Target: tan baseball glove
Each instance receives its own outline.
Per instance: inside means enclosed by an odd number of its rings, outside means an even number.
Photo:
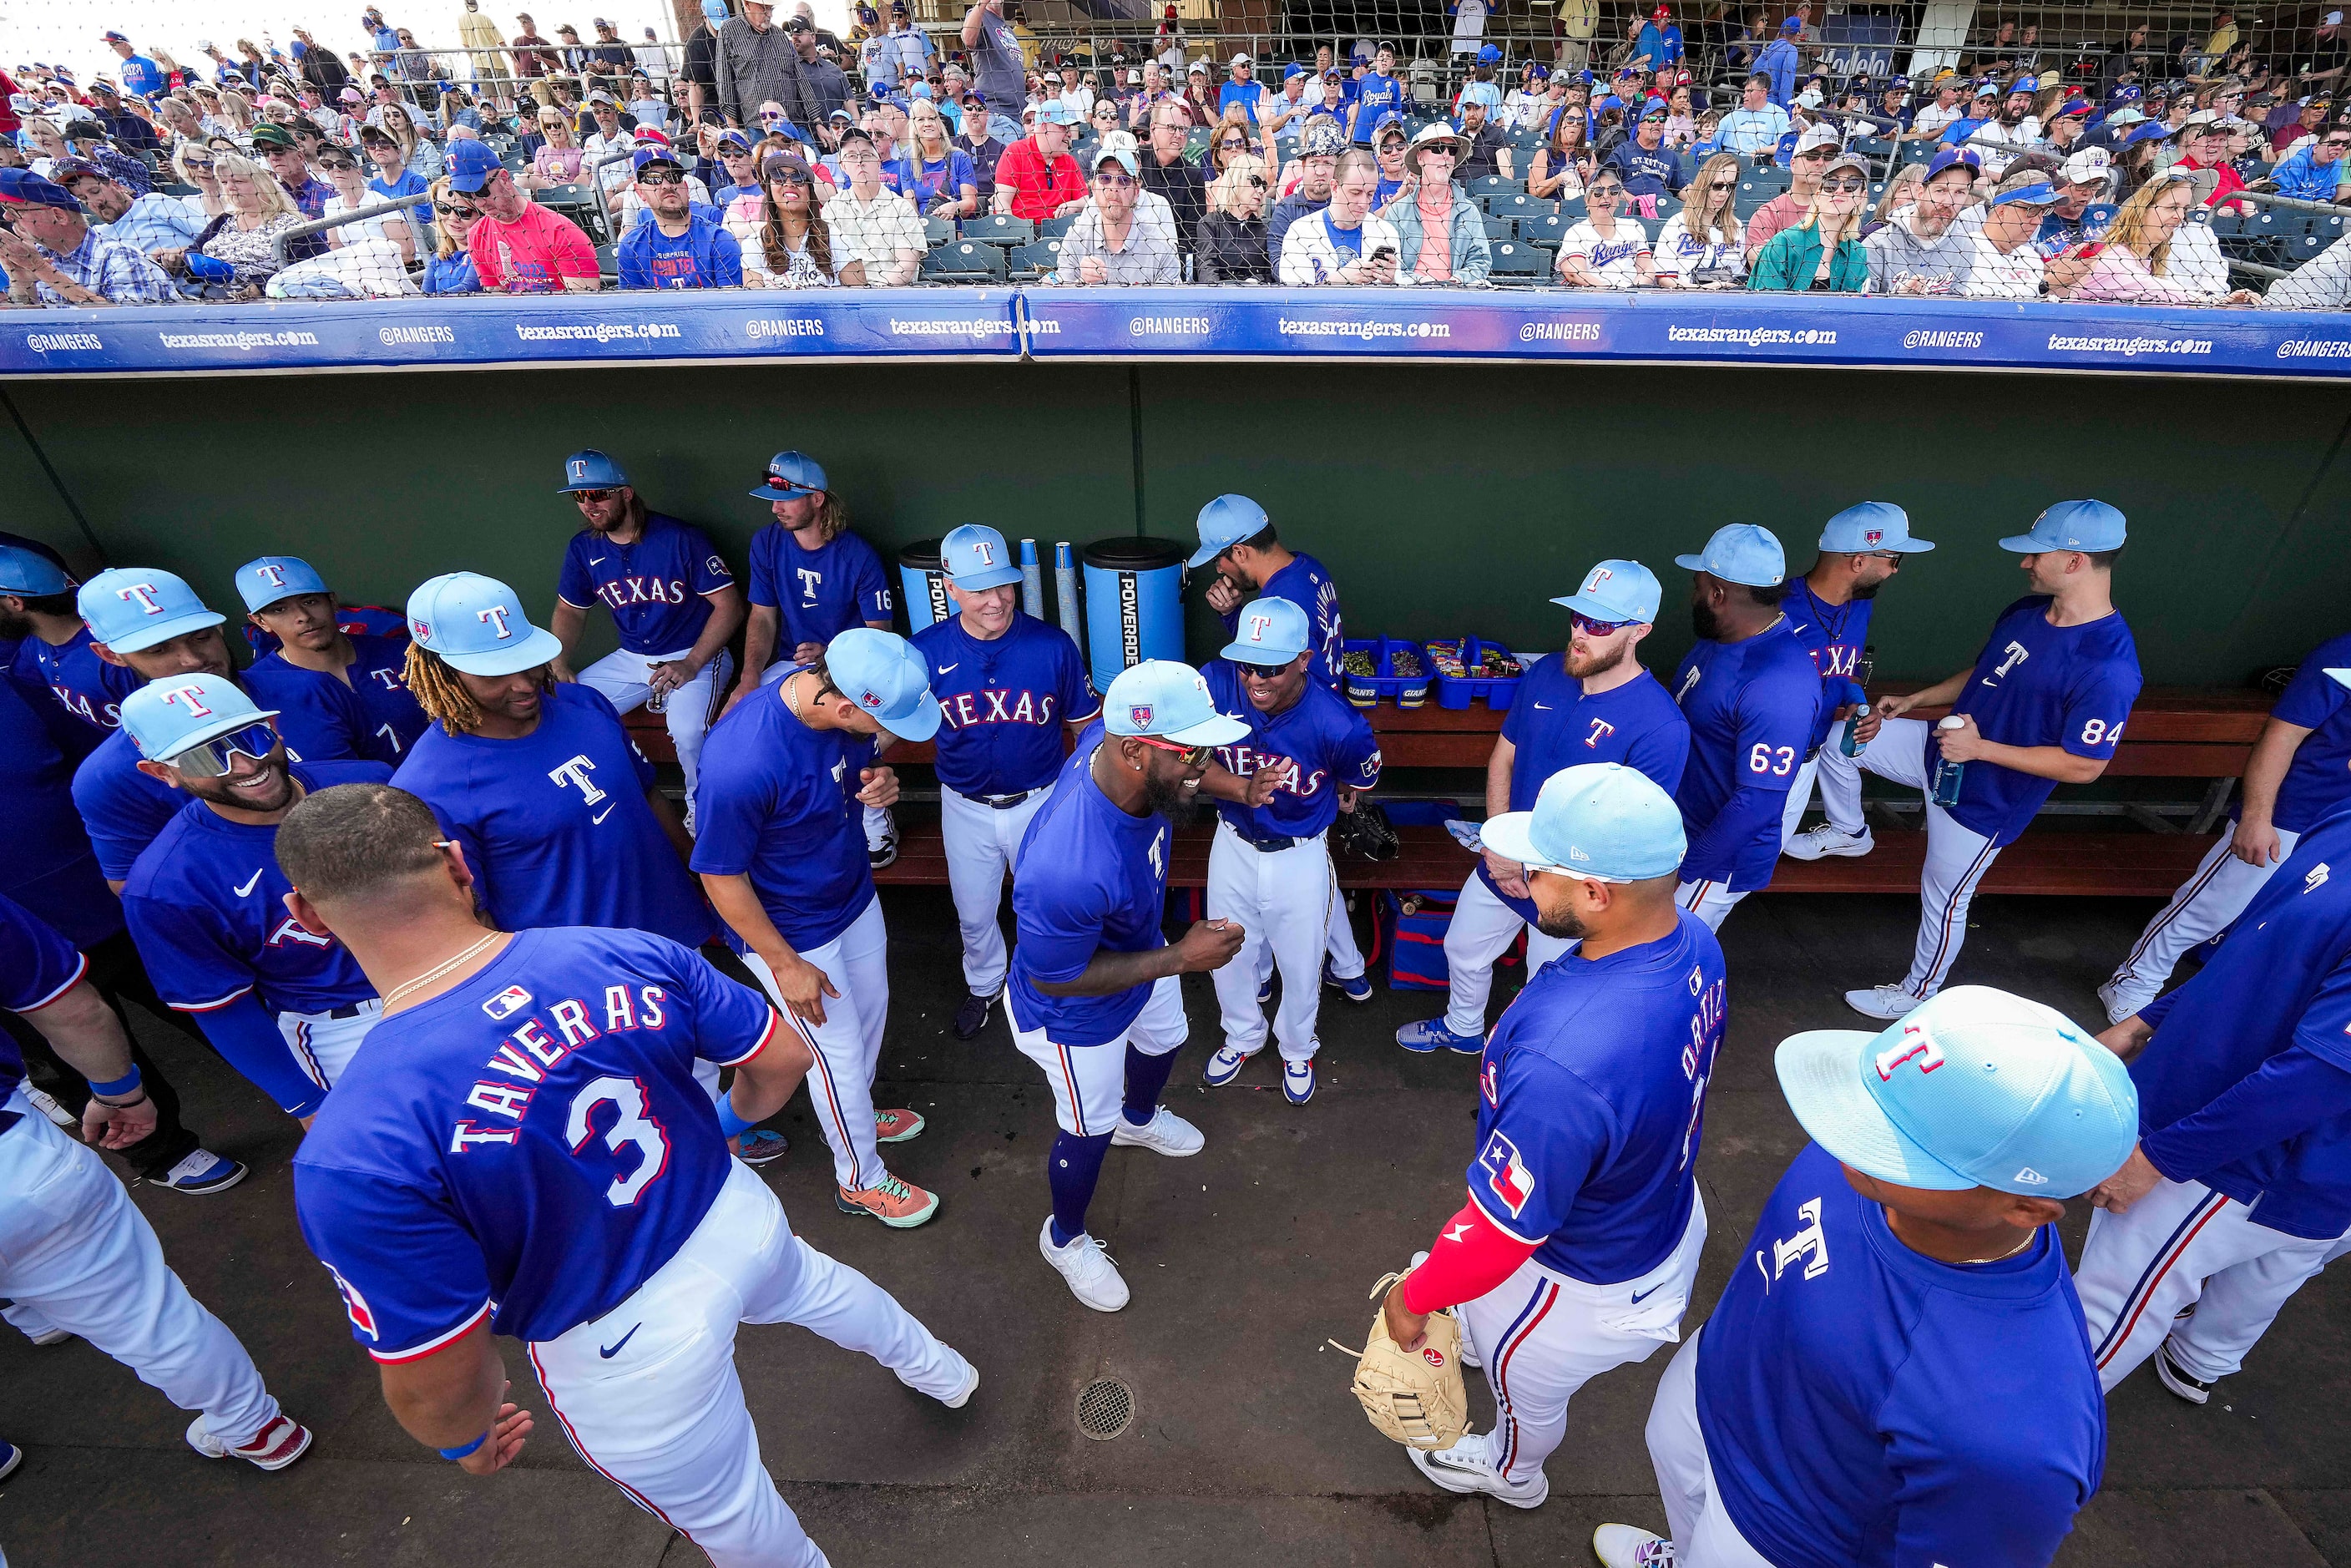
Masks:
[[[1464,1436],[1468,1423],[1466,1393],[1459,1357],[1460,1331],[1450,1311],[1433,1313],[1428,1318],[1423,1344],[1408,1352],[1399,1347],[1387,1333],[1384,1312],[1376,1308],[1366,1345],[1359,1356],[1352,1386],[1374,1427],[1393,1440],[1412,1448],[1433,1450],[1449,1448]],[[1392,1273],[1380,1279],[1370,1295],[1374,1303],[1383,1302],[1391,1285],[1403,1276]]]

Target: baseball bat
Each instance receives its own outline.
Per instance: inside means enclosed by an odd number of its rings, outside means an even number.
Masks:
[[[1020,542],[1020,565],[1022,575],[1022,608],[1029,615],[1040,620],[1044,617],[1041,567],[1036,540],[1024,538]]]
[[[1061,626],[1078,646],[1082,658],[1085,651],[1085,638],[1080,600],[1073,547],[1067,541],[1057,541],[1055,548],[1055,579],[1058,613]]]

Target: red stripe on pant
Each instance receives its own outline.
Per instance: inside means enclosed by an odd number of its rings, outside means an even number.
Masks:
[[[1930,998],[1940,986],[1951,952],[1955,913],[1963,893],[1971,894],[1973,882],[1979,880],[1988,867],[1990,859],[1999,853],[1999,845],[1988,841],[1967,871],[1954,885],[1947,904],[1938,944],[1924,983],[1927,988],[1915,994]]]
[[[1506,1481],[1519,1448],[1519,1428],[1507,1387],[1510,1364],[1516,1352],[1541,1323],[1556,1302],[1559,1288],[1556,1282],[1546,1281],[1541,1289],[1544,1295],[1541,1306],[1531,1315],[1519,1333],[1508,1341],[1496,1361],[1493,1381],[1501,1414],[1510,1427],[1502,1457],[1497,1466],[1498,1472]]]
[[[2214,1193],[2199,1207],[2210,1209],[2197,1218],[2191,1210],[2192,1223],[2184,1228],[2184,1234],[2179,1233],[2158,1267],[2151,1269],[2125,1303],[2125,1311],[2117,1319],[2118,1327],[2110,1331],[2105,1350],[2097,1356],[2095,1365],[2102,1371],[2127,1343],[2138,1319],[2143,1315],[2158,1287],[2202,1229],[2220,1215],[2229,1200],[2224,1194]]]
[[[2117,978],[2132,970],[2157,936],[2184,911],[2225,866],[2231,855],[2223,853],[2189,884],[2175,894],[2173,901],[2150,925],[2110,978]]]
[[[813,1069],[823,1087],[825,1103],[839,1139],[838,1150],[849,1161],[852,1180],[856,1185],[850,1190],[862,1192],[872,1185],[865,1179],[845,1117],[841,1108],[831,1071],[808,1023],[795,1015],[788,1015],[810,1050]]]
[[[551,1384],[538,1355],[536,1345],[527,1346],[527,1354],[548,1397],[549,1408],[556,1416],[575,1450],[592,1469],[621,1490],[634,1502],[693,1542],[693,1536],[642,1492],[604,1468],[584,1446],[574,1425],[556,1403]]]
[[[1071,1104],[1076,1136],[1085,1137],[1090,1135],[1084,1120],[1081,1092],[1074,1076],[1073,1064],[1067,1046],[1056,1043],[1054,1049],[1061,1066],[1065,1087]]]

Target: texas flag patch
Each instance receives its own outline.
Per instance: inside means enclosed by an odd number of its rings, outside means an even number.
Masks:
[[[1534,1179],[1512,1141],[1499,1129],[1492,1134],[1478,1159],[1478,1166],[1485,1172],[1489,1189],[1514,1218],[1520,1216],[1534,1196]]]
[[[380,1340],[377,1322],[371,1309],[361,1293],[329,1264],[329,1270],[346,1305],[348,1314],[353,1325],[371,1341]]]
[[[509,987],[482,1003],[482,1009],[492,1020],[503,1020],[530,1004],[534,1000],[530,992],[517,985]]]

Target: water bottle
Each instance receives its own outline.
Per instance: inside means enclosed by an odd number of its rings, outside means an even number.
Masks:
[[[661,714],[665,712],[668,694],[664,688],[656,685],[650,685],[648,695],[643,706],[648,713]]]
[[[1942,759],[1938,753],[1933,782],[1932,798],[1935,804],[1948,810],[1959,804],[1964,764]],[[1958,715],[1948,716],[1938,722],[1938,728],[1941,730],[1964,729],[1966,721]]]
[[[1856,707],[1855,713],[1849,716],[1843,728],[1840,745],[1841,753],[1849,758],[1858,758],[1867,744],[1857,736],[1857,728],[1860,717],[1866,709],[1865,706]]]
[[[1845,723],[1840,744],[1843,754],[1850,758],[1858,757],[1865,747],[1866,743],[1856,735],[1858,720],[1870,706],[1866,694],[1866,687],[1874,674],[1875,644],[1864,646],[1857,663],[1855,680],[1864,691],[1863,701]]]

